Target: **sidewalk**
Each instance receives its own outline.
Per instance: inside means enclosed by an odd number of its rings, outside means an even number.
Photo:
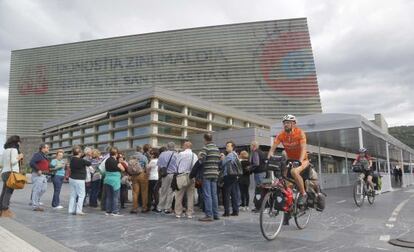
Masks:
[[[0,218],[0,252],[31,252],[50,251],[69,252],[74,251],[65,247],[59,243],[33,230],[28,228],[14,220],[10,218]]]

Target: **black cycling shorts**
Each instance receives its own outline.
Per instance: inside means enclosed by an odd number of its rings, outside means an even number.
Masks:
[[[310,175],[311,169],[310,170],[311,165],[309,163],[308,167],[305,168],[301,173],[302,174],[300,174],[304,181],[310,179]],[[291,173],[291,169],[293,168],[289,167],[287,171],[287,177],[291,179],[294,179]]]
[[[365,176],[366,179],[368,176],[373,176],[373,171],[371,170],[363,170],[362,172]]]

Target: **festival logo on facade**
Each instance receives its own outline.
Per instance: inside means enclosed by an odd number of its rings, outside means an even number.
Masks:
[[[44,65],[38,65],[34,67],[30,67],[26,69],[25,70],[18,84],[19,93],[22,95],[28,95],[32,94],[37,95],[45,94],[48,90],[47,69],[48,68]]]
[[[259,68],[261,79],[261,84],[266,89],[270,89],[279,95],[294,97],[312,96],[311,97],[319,96],[319,92],[317,84],[316,73],[313,61],[312,51],[308,33],[302,32],[278,32],[270,36],[264,43],[259,54]]]

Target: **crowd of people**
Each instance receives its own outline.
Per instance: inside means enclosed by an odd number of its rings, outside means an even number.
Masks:
[[[266,173],[264,169],[265,156],[260,150],[257,142],[252,142],[250,155],[247,151],[242,151],[238,154],[235,150],[236,146],[233,141],[227,142],[225,152],[221,153],[219,149],[214,143],[211,133],[206,133],[204,137],[205,145],[199,153],[193,153],[191,141],[185,141],[182,146],[176,146],[172,141],[162,148],[153,148],[148,144],[136,147],[136,152],[128,156],[121,152],[115,147],[108,147],[103,154],[99,150],[87,147],[74,146],[70,156],[66,157],[63,150],[57,150],[50,160],[48,144],[40,144],[38,152],[34,154],[30,161],[32,186],[30,202],[33,211],[42,212],[44,207],[40,200],[47,189],[49,175],[53,185],[53,195],[50,206],[55,210],[64,209],[60,196],[63,183],[68,180],[70,191],[69,202],[67,208],[68,214],[85,216],[84,207],[93,208],[99,208],[104,211],[106,215],[115,216],[121,216],[120,209],[125,208],[128,201],[128,190],[132,189],[132,208],[128,211],[132,214],[153,212],[168,214],[173,214],[178,218],[193,218],[195,202],[205,215],[198,220],[206,222],[220,219],[218,204],[223,204],[224,210],[222,217],[237,216],[240,209],[245,211],[249,210],[250,194],[249,196],[250,175],[254,174],[255,183],[260,184]],[[23,155],[20,151],[21,142],[19,136],[11,136],[4,145],[2,179],[6,182],[12,171],[18,173]],[[0,200],[1,217],[13,217],[13,213],[9,208],[10,201],[13,191],[4,184]],[[240,173],[235,174],[234,169],[241,169]]]

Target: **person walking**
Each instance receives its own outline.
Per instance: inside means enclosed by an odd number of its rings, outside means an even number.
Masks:
[[[42,196],[47,190],[47,177],[43,174],[49,172],[49,160],[47,154],[49,151],[49,145],[42,143],[39,147],[39,152],[35,153],[32,158],[30,162],[30,166],[32,169],[32,185],[31,204],[34,211],[45,211],[40,205],[40,200]]]
[[[177,165],[176,160],[178,155],[175,150],[175,145],[172,141],[167,144],[167,151],[162,152],[159,157],[157,164],[160,170],[161,175],[161,187],[159,191],[159,202],[157,206],[157,212],[159,213],[163,212],[166,214],[172,213],[172,208],[171,210],[174,194],[171,188],[171,184],[174,174],[177,169]]]
[[[182,176],[186,177],[185,181],[187,182],[182,188],[175,192],[175,205],[174,209],[177,218],[181,218],[183,211],[183,201],[184,195],[186,195],[187,201],[187,205],[186,214],[187,218],[192,219],[193,215],[194,202],[195,180],[188,177],[193,167],[198,159],[197,155],[193,153],[192,148],[192,143],[189,141],[185,141],[183,145],[183,150],[185,151],[180,152],[177,156],[177,170],[178,176]],[[178,184],[178,177],[177,182]]]
[[[82,154],[82,150],[80,146],[75,146],[72,150],[72,157],[70,161],[70,166],[71,172],[69,180],[69,184],[71,189],[71,192],[69,202],[68,213],[75,215],[80,215],[82,216],[87,214],[83,212],[83,205],[86,193],[85,188],[85,182],[87,174],[87,168],[92,163],[83,158],[81,158]]]
[[[203,182],[202,187],[203,191],[204,207],[205,217],[199,219],[199,221],[206,222],[215,220],[219,220],[218,211],[217,186],[217,180],[219,172],[218,167],[220,159],[220,152],[217,146],[213,142],[213,138],[211,133],[206,133],[203,138],[204,138],[205,145],[202,150],[199,154],[199,158],[203,164]]]
[[[9,137],[6,142],[4,146],[3,159],[3,167],[1,177],[3,181],[3,185],[1,194],[0,199],[0,217],[14,217],[14,213],[9,209],[10,201],[11,197],[13,193],[14,189],[7,187],[6,183],[9,177],[12,172],[20,172],[19,166],[19,162],[23,159],[23,155],[20,151],[20,145],[21,141],[19,136],[15,135]]]
[[[51,167],[51,171],[53,172],[52,179],[54,190],[52,201],[52,207],[55,209],[63,209],[63,207],[60,203],[60,194],[65,174],[65,170],[66,164],[65,160],[63,160],[64,152],[62,149],[58,149],[56,153],[56,158],[52,160],[50,165]]]

